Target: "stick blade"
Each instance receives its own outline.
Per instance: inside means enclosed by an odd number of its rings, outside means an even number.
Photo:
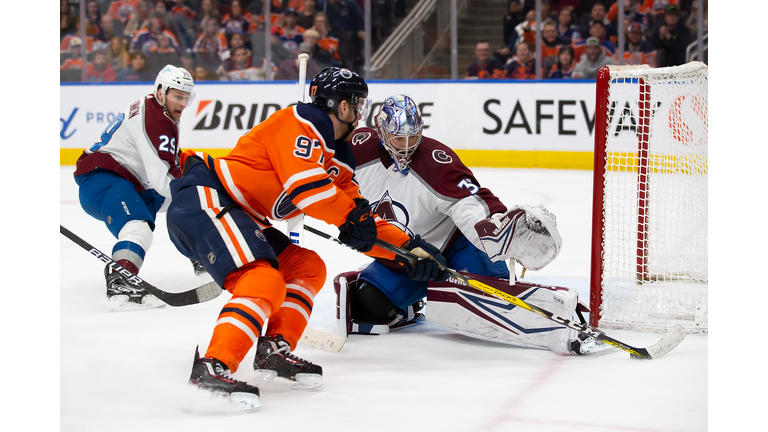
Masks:
[[[217,283],[212,281],[201,286],[195,289],[198,298],[200,303],[209,301],[214,299],[218,297],[223,291],[223,290]]]
[[[324,332],[307,327],[304,331],[300,340],[303,343],[312,347],[323,351],[336,353],[341,350],[346,340],[344,337],[329,333]]]
[[[650,359],[657,359],[667,354],[681,343],[686,336],[686,331],[681,325],[675,325],[664,335],[662,339],[655,344],[645,349],[646,350]],[[643,358],[635,356],[631,353],[631,357],[636,358]]]

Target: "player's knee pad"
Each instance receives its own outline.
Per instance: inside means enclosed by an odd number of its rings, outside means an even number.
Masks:
[[[321,257],[314,251],[291,244],[278,256],[279,268],[283,276],[286,281],[297,279],[312,286],[318,293],[325,283],[327,272],[325,264]]]
[[[538,314],[514,305],[500,298],[479,294],[463,285],[444,282],[429,285],[427,303],[429,304],[427,319],[431,322],[472,337],[490,341],[526,347],[548,349],[560,354],[570,354],[570,344],[576,336],[575,332]],[[518,281],[514,286],[509,286],[507,280],[475,277],[480,281],[517,297],[530,304],[541,308],[567,319],[571,319],[578,305],[578,296],[576,292],[567,288],[546,286]]]
[[[273,312],[281,306],[285,299],[286,293],[286,284],[281,273],[272,267],[270,263],[266,260],[257,260],[242,267],[228,275],[224,283],[224,288],[231,293],[235,297],[259,298],[269,302]]]
[[[125,224],[118,233],[118,240],[112,251],[112,258],[116,261],[126,260],[134,264],[137,268],[141,268],[146,253],[150,247],[153,241],[153,233],[147,221],[132,220]]]

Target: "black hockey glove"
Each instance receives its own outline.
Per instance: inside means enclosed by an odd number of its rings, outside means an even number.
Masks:
[[[417,281],[444,281],[448,279],[449,273],[445,270],[447,267],[447,261],[437,248],[424,240],[418,234],[416,236],[404,244],[402,247],[421,257],[417,262],[413,263],[406,259],[397,256],[395,261],[403,263],[410,278]],[[442,270],[439,265],[442,265]]]
[[[376,221],[372,209],[366,199],[355,199],[356,206],[347,216],[346,221],[343,225],[339,227],[340,233],[338,237],[341,242],[361,252],[368,252],[373,248],[377,235]]]

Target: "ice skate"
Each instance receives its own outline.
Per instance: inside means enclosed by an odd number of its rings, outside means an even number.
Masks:
[[[281,335],[259,337],[254,362],[254,369],[261,380],[268,382],[277,376],[296,382],[289,388],[296,389],[317,389],[324,385],[321,367],[298,357],[291,353],[290,346]]]
[[[417,323],[424,318],[424,314],[421,312],[425,305],[425,300],[419,300],[407,307],[405,311],[397,309],[397,316],[389,324],[390,329],[397,329],[410,326]]]
[[[144,289],[133,285],[127,282],[123,276],[116,272],[112,272],[110,268],[106,266],[105,273],[107,292],[107,298],[112,309],[116,311],[125,311],[162,307],[166,304]]]
[[[192,371],[189,383],[203,390],[211,392],[214,396],[219,396],[234,406],[230,407],[245,412],[256,412],[260,407],[259,389],[244,382],[232,378],[229,369],[219,360],[212,358],[200,358],[199,351],[196,349]],[[201,409],[187,408],[193,412]]]
[[[608,350],[614,347],[605,343],[583,333],[579,333],[575,340],[570,342],[570,351],[575,355],[580,355],[591,354]]]

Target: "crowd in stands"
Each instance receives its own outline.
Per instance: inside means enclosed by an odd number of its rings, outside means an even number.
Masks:
[[[311,76],[328,66],[340,66],[362,72],[364,39],[363,0],[271,0],[269,21],[270,27],[271,64],[267,65],[264,6],[261,0],[86,0],[86,41],[81,40],[79,3],[60,0],[60,64],[62,81],[81,81],[83,49],[87,55],[87,75],[90,82],[131,81],[152,81],[157,72],[167,64],[182,66],[192,73],[196,81],[217,80],[228,81],[265,80],[270,70],[274,79],[296,80],[298,76],[298,54],[306,52],[309,56],[307,76]],[[374,2],[375,16],[373,38],[379,44],[392,25],[390,18],[397,13],[404,16],[404,0]]]
[[[547,79],[594,79],[601,66],[616,64],[648,65],[654,68],[685,64],[687,46],[697,39],[697,2],[692,0],[542,0],[540,9],[541,17],[541,62],[540,77]],[[537,66],[535,58],[536,36],[539,26],[535,19],[535,0],[509,0],[507,12],[503,19],[503,40],[495,51],[488,40],[478,41],[475,48],[476,59],[466,70],[466,79],[536,79]],[[624,32],[623,58],[618,58],[619,30]],[[707,31],[707,1],[703,1],[703,31]],[[620,20],[617,1],[624,1],[624,17]]]
[[[299,53],[309,53],[307,77],[327,66],[342,66],[362,73],[364,39],[363,0],[270,0],[270,40],[271,64],[266,59],[264,0],[86,0],[85,41],[81,40],[79,4],[60,0],[60,64],[62,81],[81,81],[83,49],[86,53],[88,80],[98,82],[123,81],[152,81],[161,67],[172,64],[186,68],[197,80],[248,81],[265,80],[270,72],[274,79],[296,80]],[[503,21],[503,39],[496,47],[486,40],[477,42],[475,50],[476,59],[466,70],[467,79],[500,78],[535,79],[538,66],[542,78],[593,78],[599,68],[607,64],[647,64],[653,67],[684,64],[687,47],[697,35],[697,2],[693,0],[618,0],[624,2],[624,17],[619,18],[616,0],[541,0],[541,24],[535,21],[535,0],[510,0]],[[372,44],[375,48],[392,29],[392,17],[404,16],[406,0],[371,1],[373,23]],[[536,65],[536,32],[541,29],[541,66]],[[624,32],[623,59],[618,59],[619,30]],[[704,0],[704,27],[706,32],[707,9]]]

